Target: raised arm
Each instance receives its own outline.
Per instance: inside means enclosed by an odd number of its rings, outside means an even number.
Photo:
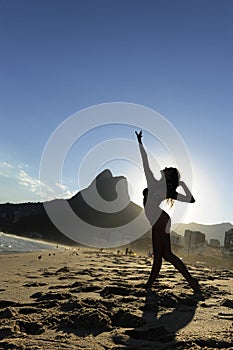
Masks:
[[[149,166],[148,157],[142,143],[142,131],[139,132],[139,133],[135,131],[138,140],[140,152],[143,164],[143,166],[147,182],[149,184],[153,183],[155,180],[153,173],[150,168]]]
[[[177,198],[176,198],[178,201],[190,203],[194,203],[195,201],[195,200],[192,194],[186,184],[182,181],[180,181],[179,184],[183,189],[185,193],[185,195],[181,194],[182,193],[177,193]]]

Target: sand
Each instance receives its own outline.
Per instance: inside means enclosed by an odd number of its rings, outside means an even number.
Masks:
[[[151,267],[151,259],[143,256],[118,256],[116,252],[102,251],[82,248],[77,250],[49,251],[0,256],[1,273],[0,278],[0,349],[18,349],[27,350],[46,349],[91,349],[95,350],[122,349],[233,349],[233,271],[212,269],[204,265],[188,266],[193,275],[199,279],[203,293],[202,297],[194,294],[180,274],[169,263],[163,263],[160,277],[151,290],[145,290],[144,286]]]

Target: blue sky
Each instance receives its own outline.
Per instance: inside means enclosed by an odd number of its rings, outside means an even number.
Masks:
[[[233,0],[153,0],[113,0],[109,1],[69,0],[0,0],[0,115],[1,127],[0,150],[0,202],[40,201],[39,190],[39,170],[41,157],[46,143],[54,130],[71,115],[85,108],[102,103],[115,102],[135,103],[155,110],[165,117],[179,132],[189,151],[193,169],[193,189],[196,202],[190,209],[184,221],[204,223],[233,222],[232,204],[233,192],[232,181],[233,165],[232,158],[233,140],[232,136],[233,86]],[[75,177],[77,168],[83,155],[96,144],[107,139],[125,137],[135,141],[133,129],[115,126],[115,128],[100,128],[75,147],[62,182],[55,185],[68,197],[79,190]],[[113,175],[127,175],[127,167],[120,164],[112,164]],[[144,142],[156,158],[156,150],[145,136]],[[143,182],[140,177],[136,191],[142,192]]]

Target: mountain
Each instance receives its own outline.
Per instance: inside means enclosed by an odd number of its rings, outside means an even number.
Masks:
[[[211,239],[218,239],[220,242],[222,246],[224,243],[225,232],[230,229],[233,229],[233,225],[232,224],[228,222],[224,223],[205,225],[206,224],[200,224],[192,222],[192,223],[187,224],[181,223],[172,225],[172,230],[179,234],[184,235],[185,230],[198,231],[199,231],[205,234],[208,241]]]
[[[82,244],[91,246],[102,247],[110,247],[127,245],[130,242],[134,241],[141,246],[145,246],[145,239],[151,241],[151,235],[149,226],[141,207],[130,201],[128,190],[128,184],[126,178],[122,176],[114,177],[110,171],[106,169],[95,178],[88,187],[83,189],[69,199],[57,199],[45,202],[12,204],[10,203],[0,204],[0,231],[26,237],[36,238],[45,241],[59,244],[72,245]],[[224,240],[225,232],[233,227],[231,223],[225,223],[210,225],[206,225],[194,223],[186,224],[181,223],[172,225],[172,230],[179,234],[184,235],[185,230],[199,231],[205,233],[207,240],[214,239],[218,239],[223,246]]]
[[[0,205],[0,231],[28,237],[37,238],[47,241],[63,244],[72,245],[79,243],[92,246],[98,246],[102,242],[104,247],[125,244],[130,241],[138,238],[141,234],[134,234],[139,230],[145,229],[140,227],[141,223],[137,219],[138,215],[142,212],[142,208],[130,201],[128,190],[128,186],[126,178],[122,176],[114,177],[110,171],[106,169],[97,176],[87,188],[83,189],[70,199],[57,199],[45,202],[12,204],[8,203]],[[133,225],[130,224],[135,221]]]

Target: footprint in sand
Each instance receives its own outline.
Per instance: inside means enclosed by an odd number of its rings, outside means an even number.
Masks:
[[[221,304],[221,306],[223,306],[233,309],[233,300],[227,299],[225,299]]]
[[[30,335],[37,335],[42,334],[45,330],[42,324],[41,323],[33,322],[29,322],[21,320],[17,321],[17,323],[19,327],[21,332],[26,333]]]
[[[33,282],[29,283],[23,284],[24,287],[33,287],[46,286],[47,284],[48,283],[40,282]]]
[[[153,341],[157,341],[168,342],[174,339],[174,334],[167,331],[166,330],[163,326],[162,326],[155,328],[151,328],[144,330],[127,330],[125,333],[131,337],[135,339],[142,340]]]
[[[112,324],[114,327],[131,328],[135,328],[144,326],[146,323],[146,321],[141,318],[143,317],[133,314],[128,310],[122,309],[118,309],[111,317]]]

